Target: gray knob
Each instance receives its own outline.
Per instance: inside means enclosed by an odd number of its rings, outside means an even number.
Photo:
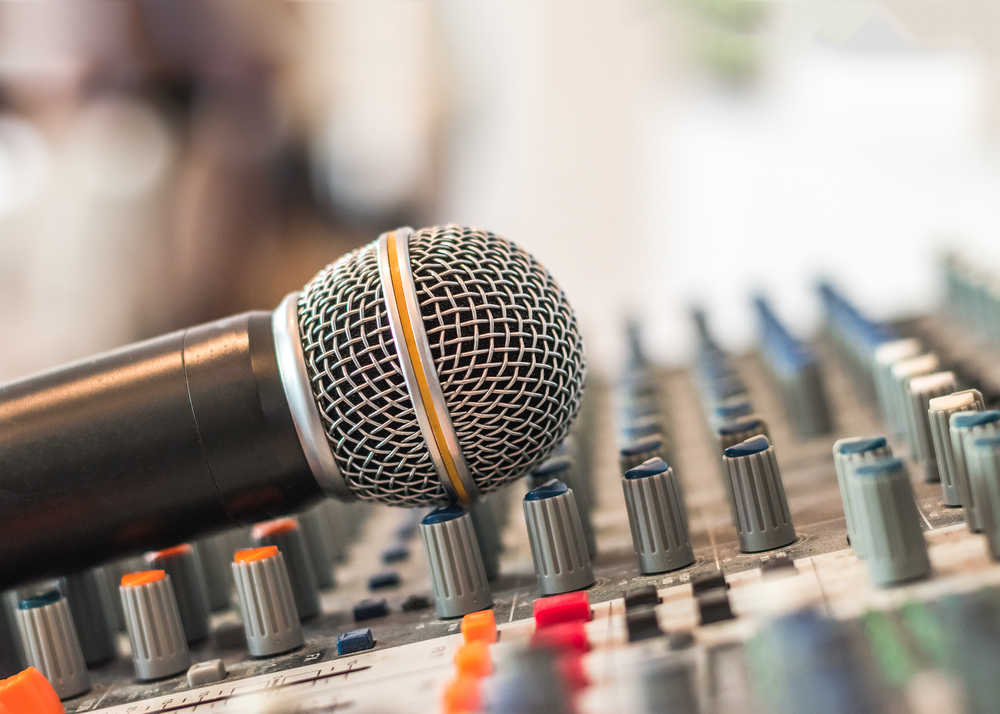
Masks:
[[[986,537],[990,555],[993,560],[1000,560],[1000,433],[989,436],[981,436],[969,439],[966,445],[966,453],[969,476],[976,501],[982,531]]]
[[[775,371],[791,426],[796,435],[803,440],[829,433],[832,428],[832,420],[822,376],[815,358],[811,357],[797,362],[791,369],[780,369]]]
[[[306,551],[309,556],[318,587],[323,590],[335,586],[335,580],[332,567],[332,557],[329,545],[332,541],[332,535],[329,530],[329,523],[322,503],[308,509],[300,514],[297,519],[300,524],[305,543]]]
[[[967,467],[965,446],[967,437],[974,438],[989,436],[1000,431],[1000,411],[991,410],[975,413],[957,413],[950,417],[950,432],[955,469],[954,476],[957,481],[968,527],[971,532],[980,532],[981,528],[974,491],[972,491]]]
[[[17,634],[16,605],[11,598],[12,591],[0,593],[0,678],[4,679],[14,676],[23,670],[26,665],[22,658],[21,649],[21,637]]]
[[[922,465],[924,482],[934,483],[940,480],[929,422],[929,403],[931,399],[951,394],[958,388],[953,372],[937,372],[912,378],[908,384],[909,410],[908,417],[909,423],[911,450],[914,459]]]
[[[190,656],[170,578],[163,570],[150,570],[127,574],[123,576],[119,590],[123,605],[137,678],[141,680],[152,680],[164,678],[186,671],[190,663]]]
[[[321,511],[326,518],[329,537],[328,546],[332,562],[339,563],[346,561],[351,538],[351,526],[349,522],[354,517],[353,513],[357,504],[349,504],[340,502],[333,499],[326,499],[321,506]]]
[[[127,631],[125,616],[119,590],[122,577],[130,573],[141,571],[147,568],[143,556],[133,556],[109,563],[103,566],[106,577],[106,584],[105,589],[109,596],[108,600],[112,603],[111,610],[115,626],[118,631],[123,633]]]
[[[892,458],[856,467],[848,475],[852,482],[853,492],[857,497],[852,505],[857,517],[856,523],[863,536],[870,578],[876,586],[884,587],[925,576],[931,571],[925,539],[921,531],[921,520],[915,500],[914,492],[904,465],[900,459]]]
[[[938,472],[941,481],[943,502],[949,506],[962,506],[961,492],[956,476],[955,458],[950,435],[950,418],[952,414],[966,412],[980,412],[985,408],[982,396],[977,390],[972,389],[930,399],[928,405],[928,417],[930,430]]]
[[[916,454],[917,445],[911,441],[910,416],[911,407],[909,393],[909,383],[912,378],[936,372],[939,368],[939,359],[934,353],[920,355],[902,359],[895,362],[891,368],[893,408],[896,418],[893,424],[896,437],[906,443],[910,452]]]
[[[634,548],[640,570],[644,574],[660,573],[685,567],[694,563],[694,557],[683,498],[672,469],[660,458],[652,458],[643,464],[626,472],[622,479],[622,483]]]
[[[229,542],[226,533],[202,539],[192,544],[202,565],[202,571],[205,579],[206,593],[211,611],[227,610],[231,605],[230,598],[231,584],[229,563],[232,555],[229,549]]]
[[[485,494],[469,507],[469,511],[487,579],[491,581],[499,577],[499,555],[503,548],[500,528],[496,512],[496,502],[492,494]]]
[[[493,601],[472,521],[468,513],[460,505],[450,505],[436,509],[422,519],[419,528],[430,570],[436,609],[439,616],[445,618],[457,617],[491,607]]]
[[[764,436],[770,438],[767,424],[763,419],[751,416],[745,419],[738,420],[717,428],[717,434],[721,452],[730,447],[757,436]]]
[[[790,514],[774,450],[765,436],[757,436],[726,449],[722,457],[731,498],[733,521],[737,529],[740,550],[747,553],[768,550],[788,545],[795,541],[796,535]]]
[[[663,458],[663,439],[659,436],[651,436],[633,442],[620,449],[619,466],[622,474],[652,458],[656,457]]]
[[[895,382],[892,375],[892,368],[896,362],[921,355],[923,349],[919,341],[913,338],[907,338],[881,343],[875,350],[873,357],[873,374],[877,400],[883,417],[890,427],[891,433],[898,434],[904,421],[897,412],[895,396]]]
[[[171,548],[145,554],[146,561],[151,569],[163,570],[168,576],[173,590],[186,640],[189,644],[205,640],[210,632],[209,607],[202,565],[191,544],[182,544]]]
[[[557,479],[528,492],[522,501],[539,591],[542,595],[552,595],[586,588],[594,584],[595,580],[591,561],[573,491],[568,486]]]
[[[236,552],[232,566],[249,651],[251,655],[258,657],[270,656],[289,651],[303,645],[304,638],[283,554],[275,545]]]
[[[282,518],[257,524],[252,531],[252,539],[256,547],[277,546],[283,556],[299,617],[304,620],[317,616],[320,611],[320,601],[316,579],[299,524],[294,518]]]
[[[105,662],[115,657],[117,653],[116,640],[111,604],[107,599],[106,576],[100,568],[94,568],[83,572],[61,578],[58,585],[69,606],[86,664],[90,666]]]
[[[549,459],[531,473],[531,478],[533,487],[541,486],[553,479],[557,479],[564,483],[573,492],[589,554],[593,558],[597,553],[595,533],[591,516],[593,505],[590,490],[584,479],[580,478],[578,471],[570,460],[565,458]]]
[[[858,558],[865,558],[863,535],[858,526],[858,516],[852,502],[856,497],[851,490],[850,472],[858,466],[871,463],[892,457],[892,452],[884,437],[851,437],[838,440],[833,447],[834,462],[851,546]]]
[[[58,590],[51,590],[43,594],[19,602],[17,613],[18,624],[28,664],[37,668],[52,685],[60,699],[68,699],[89,690],[91,683],[68,603]]]

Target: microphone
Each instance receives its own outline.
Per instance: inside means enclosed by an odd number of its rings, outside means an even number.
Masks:
[[[582,340],[572,308],[551,274],[523,249],[491,232],[451,225],[419,230],[397,228],[327,266],[298,293],[289,294],[273,312],[249,312],[142,342],[0,387],[0,591],[35,578],[78,571],[122,555],[166,547],[233,525],[246,525],[295,511],[326,495],[347,501],[358,499],[408,507],[456,502],[465,504],[526,474],[565,438],[581,402],[585,372]]]

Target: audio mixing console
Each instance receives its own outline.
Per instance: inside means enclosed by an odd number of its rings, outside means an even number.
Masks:
[[[828,319],[821,337],[806,344],[788,333],[766,301],[757,302],[761,348],[748,355],[727,355],[713,341],[707,316],[697,315],[702,343],[693,369],[661,369],[645,362],[635,331],[631,366],[615,381],[591,374],[580,418],[555,462],[487,498],[474,519],[498,633],[494,639],[489,618],[460,617],[482,593],[445,593],[433,583],[423,539],[432,544],[436,527],[463,522],[463,516],[363,505],[322,505],[290,523],[219,535],[197,546],[213,608],[209,635],[193,643],[180,666],[153,657],[145,665],[171,674],[139,682],[130,649],[144,645],[112,624],[114,652],[106,662],[90,667],[87,691],[64,699],[66,712],[241,712],[254,713],[611,712],[783,714],[882,712],[991,712],[1000,707],[1000,568],[991,557],[997,526],[989,482],[999,480],[990,417],[1000,395],[1000,304],[990,282],[954,261],[948,264],[949,302],[942,312],[892,325],[871,324],[829,286],[821,290]],[[318,588],[318,614],[303,621],[301,641],[259,636],[243,626],[263,581],[272,545],[285,557],[277,576],[300,613]],[[951,438],[961,426],[952,411],[976,422],[961,474]],[[147,611],[160,581],[134,583],[138,603],[124,619],[157,618]],[[18,614],[46,607],[45,584],[7,598],[22,600]],[[567,493],[549,480],[553,475],[571,485],[579,518],[560,521]],[[977,495],[978,533],[969,528],[963,494]],[[256,552],[232,571],[232,551],[254,546]],[[114,573],[158,567],[156,562],[104,567]],[[462,568],[444,561],[433,566],[439,579]],[[935,432],[934,409],[945,410],[945,432]],[[302,580],[302,557],[312,560],[312,579]],[[232,572],[250,577],[237,593]],[[176,589],[185,576],[167,565]],[[975,388],[973,398],[950,395]],[[974,485],[961,493],[962,475]]]

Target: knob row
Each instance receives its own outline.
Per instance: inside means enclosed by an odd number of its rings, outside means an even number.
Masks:
[[[832,418],[817,357],[808,345],[792,336],[779,320],[766,300],[759,298],[755,301],[758,324],[759,343],[764,360],[779,391],[788,421],[799,438],[806,439],[830,433],[833,425]]]

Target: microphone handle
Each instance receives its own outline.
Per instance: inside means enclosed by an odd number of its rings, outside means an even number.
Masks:
[[[323,496],[300,445],[279,374],[270,312],[250,312],[159,337],[0,387],[0,591],[34,579],[74,572],[121,556],[171,546],[212,531],[272,518],[296,509]]]

